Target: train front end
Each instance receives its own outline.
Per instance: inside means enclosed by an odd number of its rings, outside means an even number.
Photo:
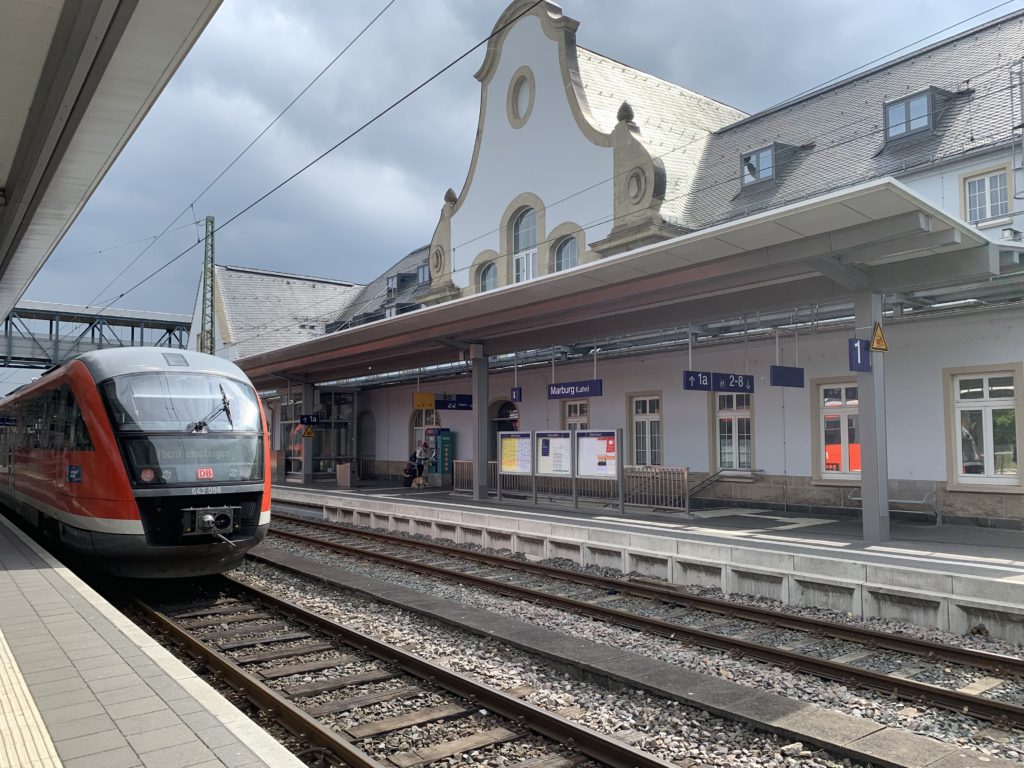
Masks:
[[[270,518],[269,450],[265,418],[258,397],[239,369],[227,361],[190,352],[161,352],[159,360],[166,364],[141,370],[132,365],[122,372],[95,371],[97,383],[138,511],[142,536],[92,536],[93,549],[100,560],[122,576],[147,578],[188,577],[224,572],[239,565],[246,552],[265,538]]]

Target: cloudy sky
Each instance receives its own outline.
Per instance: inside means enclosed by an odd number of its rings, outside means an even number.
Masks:
[[[319,71],[389,2],[378,0],[226,0],[29,291],[26,298],[101,306],[197,241],[196,220],[211,215],[224,222],[491,32],[506,0],[396,0],[377,22],[229,172],[199,198],[201,192]],[[1022,7],[1022,0],[997,5],[1001,0],[799,0],[711,2],[700,0],[566,0],[564,12],[580,21],[578,44],[752,113],[958,23],[942,37]],[[429,242],[446,188],[461,189],[472,152],[480,90],[472,75],[484,57],[482,48],[350,142],[217,233],[217,262],[367,282],[410,250]],[[117,301],[115,306],[192,313],[203,249],[195,248],[162,273]],[[146,239],[169,227],[169,233],[155,242]]]

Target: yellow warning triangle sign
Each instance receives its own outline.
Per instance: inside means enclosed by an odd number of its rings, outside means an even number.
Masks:
[[[315,436],[315,433],[311,425],[306,425],[303,435],[304,438],[311,438]]]
[[[887,352],[888,348],[880,322],[875,322],[870,342],[869,349],[872,351]]]

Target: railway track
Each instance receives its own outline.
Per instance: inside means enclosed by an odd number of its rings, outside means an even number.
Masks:
[[[561,568],[410,539],[275,513],[272,533],[280,537],[498,591],[508,596],[541,602],[622,625],[841,682],[849,686],[874,689],[919,704],[929,704],[992,722],[1001,727],[1024,727],[1024,705],[999,698],[1000,691],[1024,684],[1024,661],[1011,657],[949,646],[842,624],[682,593],[668,586],[611,579]]]
[[[668,768],[669,763],[438,665],[408,651],[382,642],[226,577],[196,599],[157,604],[137,600],[134,608],[146,619],[289,730],[353,768],[414,768],[473,751],[480,759],[502,754],[506,764],[527,768],[607,766],[618,768]]]

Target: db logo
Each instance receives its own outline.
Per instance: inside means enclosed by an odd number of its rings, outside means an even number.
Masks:
[[[214,468],[197,468],[197,479],[202,480],[210,480],[214,479]]]

